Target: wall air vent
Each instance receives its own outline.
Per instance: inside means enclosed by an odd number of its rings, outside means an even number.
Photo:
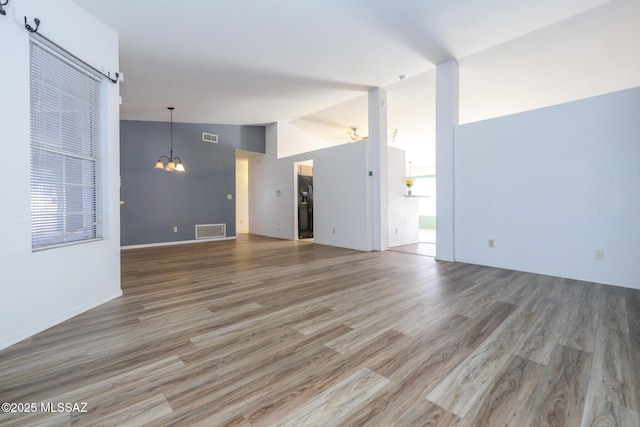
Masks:
[[[209,239],[222,238],[226,237],[226,224],[197,224],[195,227],[195,239]]]
[[[203,132],[202,135],[202,139],[204,142],[213,143],[218,143],[218,135],[205,132]]]

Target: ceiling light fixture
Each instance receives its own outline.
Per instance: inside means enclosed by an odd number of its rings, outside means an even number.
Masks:
[[[159,160],[156,162],[155,169],[161,169],[167,172],[185,172],[184,166],[180,158],[176,156],[175,158],[173,155],[173,113],[174,107],[168,107],[171,113],[171,135],[170,156],[160,156]],[[166,165],[163,160],[163,159],[167,160]]]

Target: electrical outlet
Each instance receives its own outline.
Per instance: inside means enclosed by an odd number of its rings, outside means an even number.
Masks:
[[[228,200],[232,200],[233,199],[233,195],[231,194],[227,194],[227,198]]]
[[[602,250],[595,250],[595,259],[598,260],[603,260],[604,258],[604,251]]]
[[[277,230],[280,230],[280,224],[277,224]]]
[[[173,227],[173,232],[176,233],[178,232],[178,227],[176,226]]]
[[[332,228],[332,233],[335,234],[335,228]]]
[[[489,239],[488,241],[488,245],[490,248],[494,248],[494,239]]]

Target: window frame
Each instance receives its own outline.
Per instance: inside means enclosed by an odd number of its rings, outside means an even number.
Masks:
[[[104,236],[104,198],[102,170],[103,131],[106,102],[104,78],[58,47],[35,34],[30,37],[30,116],[31,230],[32,252],[102,240]]]

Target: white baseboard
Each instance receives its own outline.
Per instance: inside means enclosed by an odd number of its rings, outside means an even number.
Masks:
[[[176,245],[188,244],[209,242],[216,241],[231,240],[235,240],[237,236],[233,236],[229,237],[217,238],[207,239],[203,239],[184,241],[165,242],[148,244],[135,245],[121,246],[121,250],[137,249],[144,248],[158,247]]]

